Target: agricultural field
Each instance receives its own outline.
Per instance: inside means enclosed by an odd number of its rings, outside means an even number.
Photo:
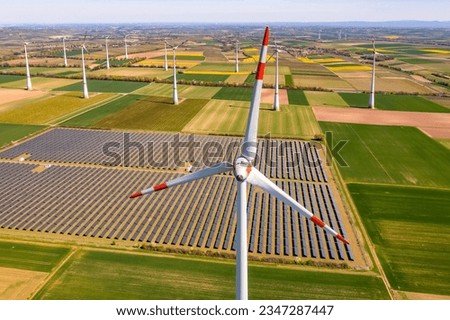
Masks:
[[[298,105],[304,105],[308,106],[309,104],[307,99],[306,98],[304,91],[298,90],[289,90],[287,91],[289,102],[289,104]]]
[[[213,134],[234,135],[243,136],[248,114],[249,103],[242,101],[212,100],[184,127],[183,132],[206,134]],[[286,137],[310,139],[315,135],[320,133],[320,128],[317,123],[311,108],[303,106],[291,105],[283,105],[280,112],[274,112],[271,105],[266,104],[262,104],[260,112],[258,134],[262,136],[270,133],[272,137]]]
[[[251,87],[247,88],[243,87],[222,87],[213,97],[213,99],[226,100],[248,101],[250,101],[252,96],[253,89]]]
[[[332,92],[309,91],[305,91],[305,95],[308,101],[308,104],[312,106],[339,107],[348,107],[348,105],[345,101],[338,93]]]
[[[78,80],[54,78],[32,77],[32,86],[34,90],[47,91],[52,90],[63,85],[70,85],[76,83]],[[6,88],[25,89],[27,87],[26,82],[26,78],[21,80],[12,82],[5,83],[4,86]]]
[[[144,96],[130,94],[120,97],[115,100],[81,114],[62,123],[63,126],[86,127],[95,127],[97,122],[108,116],[120,111],[135,103],[140,100],[147,98]]]
[[[399,111],[430,112],[449,113],[450,109],[442,106],[425,98],[417,96],[399,95],[380,94],[375,94],[375,99],[376,109]],[[340,93],[340,96],[345,100],[347,104],[353,107],[367,107],[369,99],[369,94],[357,93]]]
[[[412,127],[401,127],[335,123],[320,122],[323,131],[332,131],[334,143],[343,140],[348,142],[340,153],[349,166],[339,168],[344,178],[347,183],[356,182],[398,184],[407,185],[446,188],[450,188],[450,172],[447,168],[450,151],[442,145],[428,137],[419,130]]]
[[[71,259],[43,288],[34,299],[108,299],[112,300],[147,299],[234,299],[235,289],[235,263],[205,259],[189,259],[170,256],[120,253],[102,251],[80,250]],[[379,278],[369,275],[307,271],[299,269],[250,264],[249,273],[249,299],[389,299],[382,282]],[[197,281],[201,278],[201,284]],[[301,286],[302,290],[297,289]]]
[[[110,115],[95,123],[95,126],[100,128],[123,129],[164,131],[181,131],[186,124],[204,107],[208,100],[196,99],[187,99],[181,102],[177,105],[172,105],[172,99],[161,97],[148,97],[137,102],[122,110]]]
[[[307,88],[311,88],[315,87],[330,90],[351,90],[354,88],[344,80],[338,77],[334,76],[312,75],[293,75],[293,78],[295,85]]]
[[[69,249],[64,247],[43,246],[34,244],[10,242],[0,241],[0,267],[4,267],[45,272],[49,272],[69,253]]]
[[[140,68],[135,67],[131,68],[120,67],[116,67],[108,70],[106,69],[102,69],[90,72],[90,75],[95,76],[101,77],[102,76],[121,77],[126,79],[128,77],[143,77],[152,79],[155,78],[164,79],[172,75],[172,70],[166,71],[161,68],[152,68],[138,67]]]
[[[191,85],[177,85],[179,98],[198,99],[211,99],[217,92],[221,90],[221,87],[189,86]],[[173,84],[156,83],[152,83],[133,92],[133,94],[145,95],[150,96],[157,96],[171,98],[173,95]]]
[[[414,93],[427,94],[436,92],[424,85],[418,83],[412,80],[402,77],[376,77],[376,91],[390,92],[397,93],[395,92],[404,93]],[[368,77],[364,78],[359,77],[357,78],[344,78],[348,83],[357,90],[366,91],[370,91],[371,82],[371,78]]]
[[[3,86],[3,84],[11,82],[19,81],[27,78],[24,77],[26,76],[16,75],[6,75],[0,74],[0,86],[4,87]]]
[[[27,124],[49,124],[69,114],[80,111],[86,108],[93,106],[98,103],[100,103],[114,96],[110,94],[101,94],[93,95],[88,99],[81,99],[78,93],[68,93],[66,94],[60,94],[25,103],[15,108],[10,108],[0,113],[0,122],[8,123]]]
[[[375,248],[391,285],[396,290],[445,295],[450,296],[450,288],[447,283],[450,276],[450,254],[450,216],[448,208],[450,207],[450,190],[380,185],[349,184],[348,188]]]
[[[148,83],[144,82],[121,81],[101,80],[88,80],[87,82],[88,88],[90,92],[120,93],[129,93],[136,90],[148,85]],[[73,84],[66,86],[59,87],[54,90],[58,91],[82,91],[82,82],[78,82]]]
[[[235,64],[233,63],[211,63],[206,62],[199,64],[189,70],[189,71],[202,72],[225,72],[230,74],[236,74],[235,71]],[[256,63],[251,63],[253,64],[240,64],[239,69],[239,73],[246,73],[248,74],[256,69]]]
[[[46,127],[35,125],[26,125],[12,124],[0,123],[0,133],[1,131],[0,140],[0,147],[1,147],[12,142],[12,141],[16,141],[41,130]]]
[[[177,80],[195,81],[214,82],[224,82],[228,77],[228,75],[224,75],[204,74],[190,74],[186,73],[186,74],[182,73],[177,75]],[[168,79],[173,80],[173,76]]]

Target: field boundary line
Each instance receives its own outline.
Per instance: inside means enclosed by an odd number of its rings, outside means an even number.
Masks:
[[[80,111],[76,111],[68,115],[67,114],[60,117],[52,120],[46,123],[45,125],[55,126],[74,118],[78,116],[105,105],[109,103],[117,100],[124,96],[129,95],[127,94],[118,94],[117,96],[115,95],[108,99],[108,98],[95,104],[83,109]]]
[[[354,203],[353,198],[348,188],[347,184],[343,178],[338,168],[337,168],[335,160],[333,158],[333,167],[336,172],[337,179],[337,183],[341,186],[344,198],[347,200],[352,216],[356,221],[359,226],[363,239],[366,243],[372,257],[373,261],[377,268],[381,278],[385,286],[391,300],[394,300],[394,297],[392,293],[394,291],[389,282],[385,273],[382,265],[378,257],[374,246],[369,236],[361,218],[358,209]]]
[[[353,124],[348,124],[352,130],[362,143],[372,156],[382,169],[392,182],[395,183],[396,181],[392,178],[384,167],[372,151],[369,147],[356,131],[354,129],[352,125]]]
[[[74,255],[75,253],[79,251],[79,249],[75,247],[72,247],[72,249],[67,255],[45,278],[29,297],[28,300],[33,300],[41,291],[58,272]]]

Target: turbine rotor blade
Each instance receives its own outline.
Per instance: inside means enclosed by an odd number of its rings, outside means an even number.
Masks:
[[[259,112],[259,108],[261,100],[261,96],[266,59],[268,47],[269,37],[270,32],[268,27],[266,27],[260,53],[260,57],[258,66],[257,71],[255,77],[255,81],[248,119],[246,129],[245,135],[242,148],[242,153],[247,159],[252,161],[256,157],[257,141],[258,122]]]
[[[187,175],[156,185],[131,195],[130,198],[135,198],[141,196],[145,194],[151,194],[151,193],[165,189],[169,187],[173,187],[182,184],[197,180],[217,174],[219,174],[231,171],[233,168],[232,164],[227,162],[223,162],[211,167],[208,167]]]
[[[310,220],[316,225],[320,227],[333,236],[346,244],[350,242],[322,221],[322,220],[315,216],[280,188],[274,183],[266,177],[259,171],[255,168],[253,166],[248,177],[247,176],[247,181],[251,184],[260,188],[272,195],[285,204],[289,206]]]

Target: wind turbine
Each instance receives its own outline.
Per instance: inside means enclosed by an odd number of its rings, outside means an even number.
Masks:
[[[67,67],[68,65],[67,59],[66,46],[65,41],[65,37],[62,38],[63,43],[63,47],[64,63],[64,67]]]
[[[106,67],[109,71],[110,67],[109,55],[108,42],[109,36],[108,35],[105,39],[106,55]]]
[[[168,71],[168,58],[167,47],[167,43],[165,40],[164,45],[164,70],[167,71]]]
[[[375,79],[376,59],[376,55],[378,55],[375,48],[375,42],[376,41],[372,40],[373,50],[373,58],[372,73],[371,88],[369,100],[369,108],[374,109],[375,109]]]
[[[25,41],[25,40],[19,33],[19,36],[22,40],[24,44],[25,63],[26,65],[26,76],[27,90],[32,90],[32,85],[30,71],[28,56],[27,50],[27,46],[29,43]]]
[[[27,49],[28,42],[24,41],[24,50],[25,56],[26,72],[26,76],[27,90],[32,90],[32,85],[30,71],[28,56]]]
[[[347,244],[350,244],[343,236],[339,234],[321,220],[315,216],[266,177],[254,167],[253,163],[255,159],[257,150],[257,136],[259,109],[260,103],[269,37],[269,28],[266,27],[260,54],[260,58],[257,71],[243,145],[241,147],[241,154],[235,160],[233,164],[227,162],[223,162],[211,167],[205,168],[193,173],[151,187],[131,195],[130,198],[134,198],[179,185],[197,180],[217,174],[228,172],[232,172],[235,178],[237,186],[237,214],[238,212],[236,238],[237,243],[236,250],[236,299],[243,300],[248,299],[247,258],[248,252],[247,229],[247,189],[248,183],[265,191],[275,197],[280,201],[291,207],[300,214],[310,219],[313,223],[322,228],[333,236]]]
[[[128,52],[127,37],[129,35],[125,35],[124,39],[125,53],[125,59],[129,60],[128,59]]]
[[[173,50],[173,103],[174,105],[178,105],[178,97],[177,88],[176,69],[176,50],[185,43],[187,42],[187,40],[176,46],[173,46],[167,43],[167,40],[165,43],[170,46]]]
[[[275,111],[280,111],[279,96],[279,54],[280,50],[278,48],[278,44],[275,40],[275,57],[276,61],[275,62],[276,66],[275,71],[275,90],[274,103],[273,107]]]
[[[239,71],[239,41],[237,40],[236,39],[235,55],[235,72],[238,73]]]
[[[82,58],[82,70],[83,88],[83,98],[88,99],[89,97],[88,89],[87,84],[86,74],[85,65],[85,58],[84,53],[85,51],[88,52],[85,45],[86,35],[85,35],[81,50]]]

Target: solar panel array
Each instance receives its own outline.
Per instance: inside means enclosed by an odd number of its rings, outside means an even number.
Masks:
[[[110,239],[227,251],[235,251],[236,212],[234,208],[237,189],[233,187],[234,179],[227,175],[216,176],[137,199],[128,199],[129,194],[154,184],[172,179],[180,175],[169,170],[135,170],[128,168],[103,168],[99,166],[80,166],[73,163],[100,163],[102,158],[95,154],[95,145],[103,134],[118,134],[113,132],[81,130],[55,129],[0,154],[0,156],[14,158],[24,153],[31,153],[31,159],[51,161],[52,157],[72,164],[55,164],[40,172],[33,172],[37,165],[25,162],[20,163],[0,162],[0,193],[2,197],[0,204],[0,227],[4,228]],[[262,255],[300,257],[346,261],[353,260],[353,254],[350,247],[339,242],[274,198],[256,188],[250,188],[248,206],[249,252]],[[314,182],[306,179],[306,172],[316,179],[326,179],[323,169],[312,168],[291,170],[282,167],[269,168],[268,172],[283,178],[298,175],[295,180],[273,180],[283,189],[345,237],[344,225],[329,185],[322,180]],[[147,138],[171,136],[167,134],[146,134]],[[89,143],[79,141],[81,132],[83,137],[95,136],[88,139]],[[302,156],[319,157],[311,148],[310,153]],[[60,145],[62,137],[66,138],[68,146]],[[204,140],[217,138],[199,137]]]
[[[0,158],[12,159],[26,153],[31,154],[30,160],[36,160],[66,163],[95,164],[109,166],[152,168],[175,170],[185,162],[191,162],[197,169],[224,160],[232,162],[239,148],[242,139],[231,137],[206,136],[157,133],[126,133],[114,131],[70,129],[55,128],[33,139],[0,153]],[[267,176],[271,178],[292,179],[319,182],[328,182],[327,177],[322,165],[317,149],[309,143],[292,140],[260,140],[256,167]],[[204,159],[208,148],[211,156],[209,162]],[[217,157],[213,152],[218,149]],[[291,163],[287,166],[282,164]]]

